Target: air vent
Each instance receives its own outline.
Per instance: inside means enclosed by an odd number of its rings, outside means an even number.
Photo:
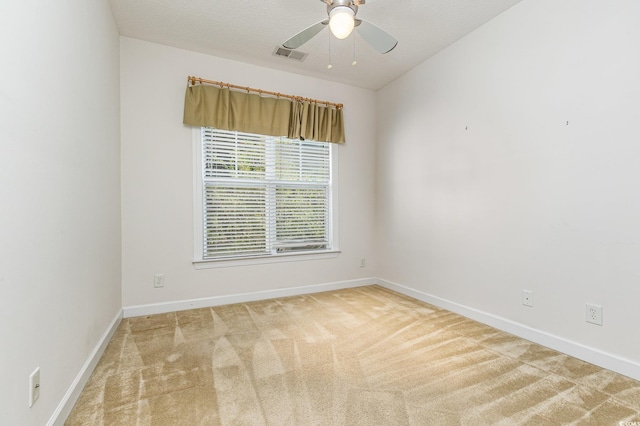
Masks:
[[[277,46],[273,53],[275,55],[302,62],[307,57],[308,53],[297,50],[288,49],[283,47]]]

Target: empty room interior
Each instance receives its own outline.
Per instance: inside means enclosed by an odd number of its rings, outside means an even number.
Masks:
[[[640,137],[640,3],[636,0],[425,0],[271,0],[255,2],[116,0],[81,1],[5,0],[0,5],[0,230],[1,342],[0,425],[224,424],[640,424]],[[346,15],[350,33],[339,40],[332,17]],[[283,122],[264,118],[272,106],[289,108]],[[247,221],[260,237],[258,242],[246,238]]]

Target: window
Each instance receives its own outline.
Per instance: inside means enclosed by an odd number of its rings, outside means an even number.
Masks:
[[[325,142],[306,141],[206,128],[200,130],[200,150],[198,193],[201,229],[197,231],[201,240],[196,256],[200,260],[225,260],[252,257],[276,257],[294,254],[326,252],[333,250],[332,189],[332,144]]]

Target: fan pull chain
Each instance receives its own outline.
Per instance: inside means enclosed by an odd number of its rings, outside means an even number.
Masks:
[[[331,33],[332,32],[328,31],[329,37],[328,42],[329,42],[328,46],[329,56],[329,62],[327,66],[327,69],[331,69],[332,67],[331,47]]]
[[[353,45],[353,57],[352,66],[353,66],[357,65],[356,54],[356,40],[355,31],[352,31]]]

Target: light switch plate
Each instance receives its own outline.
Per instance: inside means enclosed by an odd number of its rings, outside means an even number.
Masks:
[[[33,405],[39,397],[40,393],[40,368],[38,367],[33,371],[29,377],[29,407],[33,406]]]

